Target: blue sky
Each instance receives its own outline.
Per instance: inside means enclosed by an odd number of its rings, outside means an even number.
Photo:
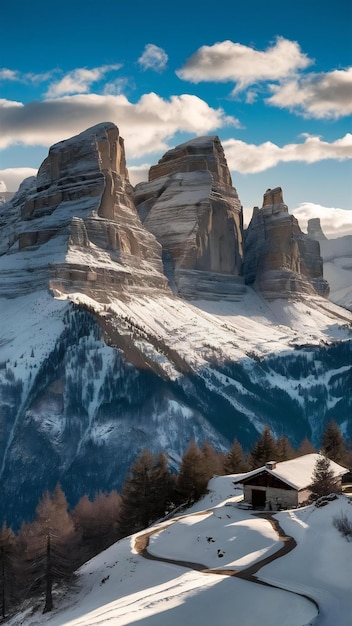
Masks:
[[[22,5],[7,2],[1,11],[0,68],[0,178],[9,190],[15,190],[22,179],[38,168],[53,143],[71,136],[100,121],[114,121],[125,140],[126,154],[132,182],[145,178],[148,165],[156,162],[168,148],[198,135],[218,135],[223,143],[234,184],[246,210],[261,204],[263,192],[269,187],[282,186],[286,203],[302,219],[320,214],[331,227],[352,233],[352,3],[348,0],[296,0],[290,3],[276,0],[241,2],[230,0],[220,3],[195,0],[172,2],[136,0],[132,3],[109,0],[61,0],[59,4],[34,0]]]

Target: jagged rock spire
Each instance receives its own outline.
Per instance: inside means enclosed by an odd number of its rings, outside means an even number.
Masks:
[[[311,239],[301,231],[297,219],[288,213],[288,208],[283,199],[282,189],[278,187],[274,189],[269,189],[264,193],[262,209],[255,207],[251,221],[245,235],[244,258],[244,276],[246,284],[253,285],[269,298],[285,297],[294,295],[298,296],[305,293],[317,293],[324,296],[328,295],[329,291],[328,283],[323,279],[323,263],[320,253],[319,243]]]
[[[312,218],[308,220],[308,235],[309,237],[318,241],[323,241],[327,240],[327,238],[324,233],[321,226],[320,218]]]
[[[242,233],[243,227],[242,208],[237,192],[232,186],[231,177],[221,143],[217,136],[197,138],[180,145],[166,153],[155,167],[150,168],[149,182],[137,185],[135,192],[135,202],[145,227],[154,234],[163,247],[164,258],[168,261],[167,271],[176,291],[182,295],[190,297],[205,294],[209,297],[234,297],[243,289],[239,276],[242,270]]]

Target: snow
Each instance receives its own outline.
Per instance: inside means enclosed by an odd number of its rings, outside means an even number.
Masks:
[[[324,261],[324,278],[329,282],[330,288],[330,300],[351,310],[352,304],[351,272],[352,268],[352,236],[348,235],[331,240],[324,240],[320,242],[321,254]]]
[[[204,498],[182,514],[149,527],[150,539],[149,552],[164,558],[164,562],[146,559],[136,548],[136,541],[145,531],[120,541],[84,565],[79,572],[78,584],[68,592],[56,592],[55,609],[51,614],[42,615],[37,607],[27,606],[20,614],[8,621],[8,626],[119,626],[131,624],[147,626],[177,626],[181,623],[205,626],[241,624],[247,626],[350,626],[352,613],[350,586],[352,574],[352,544],[347,542],[333,526],[333,518],[343,512],[352,519],[352,506],[344,495],[322,508],[311,506],[279,513],[275,515],[284,531],[296,540],[297,544],[292,551],[262,567],[255,576],[266,585],[224,574],[225,570],[244,572],[245,568],[276,552],[283,545],[269,521],[252,511],[239,510],[235,504],[243,497],[233,484],[234,476],[214,477],[208,485],[209,492]],[[208,573],[192,568],[192,562],[213,569]],[[188,566],[167,562],[167,558],[191,562]],[[219,549],[224,556],[218,556]]]
[[[351,338],[349,323],[352,319],[352,314],[321,298],[289,302],[283,301],[267,302],[249,288],[238,302],[218,301],[194,301],[190,303],[169,295],[135,295],[123,300],[112,297],[110,302],[103,304],[79,292],[54,299],[46,289],[10,299],[0,298],[1,321],[0,338],[0,382],[6,383],[9,376],[14,377],[14,384],[22,385],[22,400],[27,398],[41,364],[52,351],[58,338],[64,329],[64,313],[69,307],[69,300],[95,310],[102,318],[106,315],[117,328],[130,336],[141,356],[157,365],[162,377],[182,383],[184,372],[195,372],[208,388],[224,398],[250,421],[260,433],[263,424],[246,400],[251,394],[242,383],[214,368],[212,359],[241,363],[255,382],[255,360],[272,355],[296,357],[301,346],[319,346],[335,340],[347,340]],[[89,375],[82,377],[89,423],[81,438],[90,437],[96,442],[110,436],[111,423],[102,429],[93,428],[98,405],[99,393],[106,370],[113,358],[114,351],[101,343],[99,349],[103,363],[103,370],[92,379]],[[302,403],[304,396],[315,383],[327,388],[329,379],[341,373],[343,368],[321,372],[317,362],[315,374],[295,379],[281,375],[269,369],[265,374],[270,386],[284,390],[295,400]],[[52,410],[39,413],[38,429],[49,433],[50,439],[59,441],[62,426],[52,406]],[[179,429],[190,416],[189,409],[179,402],[168,406],[168,412]],[[152,415],[151,419],[161,422],[160,437],[172,426],[165,409],[165,415]],[[86,373],[95,349],[87,347]],[[334,395],[328,395],[326,401],[331,407],[337,400]],[[75,365],[72,361],[71,374],[75,378]],[[314,315],[306,314],[314,306]],[[309,359],[311,354],[304,352],[304,358]],[[206,422],[202,421],[202,429],[206,428]]]

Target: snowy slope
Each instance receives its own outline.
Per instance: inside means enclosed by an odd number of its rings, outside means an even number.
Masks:
[[[213,478],[209,485],[209,494],[184,514],[150,528],[149,554],[163,558],[164,562],[147,559],[139,550],[145,531],[119,542],[83,566],[75,588],[65,593],[57,589],[53,614],[43,616],[31,606],[8,622],[9,626],[123,626],[129,624],[156,626],[177,626],[181,623],[199,626],[231,626],[235,623],[245,626],[347,626],[351,625],[352,605],[350,587],[352,570],[350,546],[332,525],[332,518],[344,512],[352,519],[352,507],[345,495],[317,510],[314,505],[274,515],[287,535],[294,537],[297,543],[293,550],[259,569],[255,579],[248,580],[236,577],[236,572],[243,576],[251,565],[269,557],[274,558],[282,544],[269,521],[253,511],[240,510],[235,505],[243,496],[232,484],[233,476]],[[182,565],[167,560],[189,561]],[[257,584],[255,580],[262,581],[268,585]]]
[[[143,447],[155,452],[165,450],[174,469],[192,437],[200,443],[206,439],[218,448],[226,450],[236,436],[247,449],[255,441],[265,424],[269,424],[275,434],[286,433],[297,446],[306,435],[318,442],[327,420],[335,418],[348,438],[352,436],[350,387],[352,374],[351,359],[352,344],[350,326],[352,314],[319,297],[305,301],[265,301],[248,288],[237,302],[219,301],[186,302],[170,295],[134,295],[102,304],[80,293],[70,294],[70,300],[54,298],[44,291],[0,302],[2,318],[0,345],[0,394],[3,435],[0,444],[2,497],[0,503],[0,514],[15,525],[32,516],[38,499],[46,488],[53,489],[59,480],[72,506],[85,493],[92,495],[100,490],[120,489],[127,469]],[[21,498],[22,506],[19,512],[14,494]],[[42,460],[38,466],[38,449]]]
[[[334,239],[324,240],[320,242],[321,254],[324,261],[324,276],[329,283],[330,287],[330,299],[337,304],[346,308],[352,311],[352,234]]]

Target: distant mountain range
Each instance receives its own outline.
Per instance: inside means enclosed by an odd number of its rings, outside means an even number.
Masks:
[[[304,234],[284,203],[281,188],[265,190],[262,208],[255,208],[248,228],[244,230],[241,202],[233,185],[222,146],[217,137],[198,138],[169,151],[151,170],[148,182],[131,187],[125,162],[124,143],[115,125],[105,122],[52,147],[36,178],[26,179],[12,199],[0,207],[1,334],[0,339],[0,441],[1,517],[14,525],[31,516],[42,492],[60,481],[72,505],[83,494],[120,487],[129,464],[143,447],[167,452],[171,467],[176,467],[190,440],[207,441],[224,450],[236,436],[245,448],[251,446],[266,423],[276,435],[286,434],[296,446],[306,436],[317,445],[327,421],[335,418],[347,439],[352,438],[351,405],[352,371],[351,312],[330,301],[326,267],[331,262],[322,242]],[[330,256],[348,274],[347,262],[340,247]]]

